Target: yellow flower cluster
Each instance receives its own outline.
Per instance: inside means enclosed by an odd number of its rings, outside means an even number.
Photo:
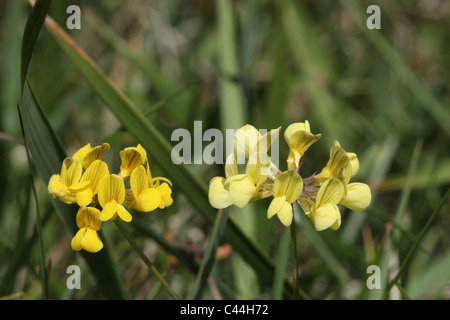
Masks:
[[[267,153],[274,139],[274,135],[278,135],[280,128],[264,135],[260,135],[259,131],[251,125],[246,125],[236,132],[234,143],[235,154],[228,155],[225,165],[225,177],[214,177],[209,183],[209,202],[215,209],[222,209],[232,205],[242,208],[252,201],[265,198],[273,197],[267,211],[267,219],[276,215],[284,226],[290,226],[293,219],[293,203],[296,202],[310,219],[318,232],[327,228],[338,229],[341,223],[341,216],[338,205],[344,206],[354,211],[364,211],[371,202],[371,194],[369,186],[363,183],[350,183],[351,178],[358,172],[359,162],[356,154],[345,151],[336,140],[333,144],[330,151],[330,157],[326,165],[319,174],[313,174],[306,178],[302,178],[299,173],[301,159],[310,146],[320,139],[321,134],[312,134],[310,128],[309,121],[290,124],[284,132],[284,137],[289,149],[289,154],[287,160],[287,170],[283,172],[272,163]],[[245,173],[239,173],[236,156],[245,157]]]
[[[77,203],[80,207],[76,216],[76,223],[79,229],[71,243],[72,249],[78,251],[83,249],[89,252],[97,252],[102,249],[103,244],[98,234],[103,222],[119,216],[124,222],[130,222],[132,217],[127,208],[143,212],[148,212],[158,208],[163,209],[172,204],[171,189],[172,184],[168,179],[160,177],[152,178],[146,150],[139,144],[135,147],[126,148],[120,152],[121,162],[119,174],[110,174],[108,165],[101,159],[110,148],[109,144],[105,143],[93,148],[88,144],[63,161],[60,174],[53,174],[48,184],[48,191],[52,196],[67,204]],[[125,184],[128,177],[130,188],[126,189]]]

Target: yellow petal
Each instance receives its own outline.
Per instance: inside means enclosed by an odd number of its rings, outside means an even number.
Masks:
[[[316,199],[316,208],[326,204],[332,204],[336,205],[341,201],[344,196],[345,191],[343,183],[339,180],[334,178],[333,179],[329,179],[323,183],[318,192]]]
[[[300,122],[294,123],[293,123],[287,127],[284,133],[284,138],[288,145],[289,145],[293,144],[291,140],[294,133],[300,131],[305,131],[310,132],[310,126],[308,121],[305,121],[305,123]]]
[[[288,227],[291,225],[293,218],[293,213],[292,204],[285,202],[283,206],[279,212],[277,214],[278,217],[284,226]]]
[[[117,213],[117,204],[114,200],[110,202],[109,202],[102,206],[102,210],[100,214],[99,219],[102,221],[106,221],[112,219],[112,220],[116,219]]]
[[[139,143],[137,147],[132,147],[126,148],[120,152],[121,162],[120,170],[119,175],[123,179],[131,175],[132,171],[138,166],[143,165],[147,162],[147,154],[145,149]]]
[[[161,196],[161,202],[159,208],[162,209],[163,209],[169,206],[173,203],[173,200],[171,196],[172,192],[171,187],[170,189],[169,185],[164,183],[157,187],[157,190],[160,192]]]
[[[82,250],[82,244],[84,237],[85,234],[87,230],[87,228],[81,228],[83,229],[79,229],[78,231],[72,239],[71,244],[71,246],[74,251],[78,251]]]
[[[72,163],[61,177],[63,182],[66,186],[70,186],[78,182],[80,179],[82,175],[82,166],[80,162],[76,161]]]
[[[271,161],[267,154],[264,152],[254,152],[249,158],[246,168],[246,173],[251,179],[257,188],[265,181],[270,173]]]
[[[160,192],[155,188],[147,188],[147,189],[140,193],[138,197],[136,197],[134,202],[133,203],[132,208],[142,212],[148,212],[158,208],[161,202],[162,201]]]
[[[133,219],[132,218],[131,214],[127,211],[123,205],[117,204],[116,207],[116,211],[120,218],[125,222],[129,222]]]
[[[58,196],[64,195],[68,188],[67,187],[61,180],[61,176],[57,174],[53,174],[55,175],[52,175],[49,181],[48,188],[48,192],[55,198]]]
[[[73,154],[72,158],[74,158],[72,159],[81,163],[83,163],[83,161],[85,157],[92,148],[91,147],[90,143],[87,144],[81,148]]]
[[[95,194],[97,193],[97,189],[100,182],[103,178],[109,174],[109,170],[107,164],[104,162],[100,160],[95,160],[86,170],[81,178],[80,182],[87,181],[89,181],[89,187],[93,190],[91,191]]]
[[[101,160],[105,153],[110,149],[110,145],[106,143],[103,144],[95,147],[90,150],[85,154],[81,163],[82,163],[83,168],[87,168],[96,160]]]
[[[64,176],[67,170],[71,165],[73,162],[72,158],[66,157],[63,161],[61,169],[61,171],[60,175],[63,176]]]
[[[238,170],[238,166],[236,157],[234,154],[230,154],[227,158],[225,164],[225,175],[226,179],[227,179],[235,175],[239,174]]]
[[[325,167],[322,170],[317,176],[323,181],[330,178],[336,178],[340,176],[341,171],[350,161],[348,154],[343,150],[338,141],[335,141],[330,149],[330,156]]]
[[[92,207],[80,207],[80,208],[77,213],[76,218],[76,223],[79,229],[80,228],[84,228],[84,227],[92,229],[97,231],[100,230],[102,223],[100,219],[99,220],[100,215],[100,211],[96,208]]]
[[[234,205],[240,208],[244,207],[248,204],[255,194],[256,190],[255,185],[250,177],[246,174],[240,174],[235,176],[234,176],[227,180],[224,187],[229,193],[231,199]]]
[[[248,159],[251,154],[257,151],[257,147],[260,136],[261,136],[258,130],[254,126],[247,124],[241,128],[237,131],[234,137],[234,146],[235,152],[238,157],[242,157]]]
[[[262,152],[267,153],[274,141],[277,141],[281,127],[281,125],[279,128],[271,130],[266,133],[259,138],[258,145],[258,151]]]
[[[103,244],[98,234],[95,230],[87,228],[84,235],[82,242],[82,248],[87,251],[93,253],[95,253],[99,251],[103,248]]]
[[[125,196],[125,188],[124,181],[117,175],[113,174],[109,174],[104,177],[99,184],[98,191],[98,201],[102,207],[108,203],[114,200],[116,203],[121,204],[124,202]]]
[[[147,173],[144,167],[144,166],[141,165],[136,168],[135,168],[131,174],[130,181],[130,186],[134,196],[137,198],[141,193],[149,188],[149,182]]]
[[[209,184],[208,199],[211,206],[217,209],[222,209],[227,207],[233,204],[233,201],[232,201],[228,191],[224,189],[224,184],[226,179],[222,177],[216,177],[211,180]]]
[[[339,210],[337,206],[333,204],[326,204],[322,206],[317,208],[311,214],[311,216],[316,230],[319,231],[325,230],[335,224],[340,218],[340,214]]]
[[[284,205],[286,201],[286,197],[284,196],[278,196],[280,197],[275,197],[271,202],[268,208],[267,213],[267,218],[269,219],[279,212],[282,208]]]
[[[347,156],[348,155],[352,170],[352,177],[354,176],[358,173],[359,169],[359,161],[356,154],[354,153],[347,152]]]
[[[77,204],[81,207],[84,206],[88,206],[93,200],[95,194],[94,193],[91,188],[87,188],[85,189],[77,192],[76,195],[76,200]]]
[[[278,176],[275,181],[273,187],[273,192],[275,197],[286,196],[286,202],[292,203],[297,200],[300,196],[302,192],[303,188],[303,180],[297,172],[291,170],[287,170]]]
[[[368,185],[363,183],[351,183],[347,185],[347,193],[345,197],[338,203],[354,211],[362,211],[366,209],[369,205],[371,201],[371,193],[370,189]]]

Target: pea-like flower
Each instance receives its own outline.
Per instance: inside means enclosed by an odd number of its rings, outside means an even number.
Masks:
[[[312,206],[310,211],[305,213],[312,221],[317,231],[321,231],[330,227],[335,230],[339,228],[341,223],[341,216],[340,211],[337,205],[341,201],[344,196],[344,188],[343,183],[339,180],[334,178],[326,181],[319,189],[315,202]]]
[[[290,226],[293,219],[293,212],[292,205],[301,195],[303,188],[303,180],[297,172],[289,170],[280,174],[276,179],[273,185],[273,194],[274,198],[269,205],[267,212],[267,218],[269,219],[276,214],[281,222],[286,226]]]
[[[100,160],[95,160],[86,170],[83,174],[79,182],[69,187],[69,190],[75,194],[76,194],[76,201],[79,206],[86,206],[92,203],[97,193],[98,186],[100,182],[103,178],[109,174],[109,170],[107,164]]]
[[[51,176],[48,186],[48,190],[51,195],[56,199],[57,198],[61,201],[67,204],[76,203],[76,194],[69,189],[74,185],[78,183],[82,175],[82,166],[80,162],[74,161],[70,158],[67,158],[63,161],[60,174],[55,174]]]
[[[80,229],[72,240],[72,248],[77,251],[83,249],[90,252],[97,252],[104,246],[97,233],[100,229],[102,222],[120,217],[123,221],[129,222],[133,219],[127,208],[145,212],[154,210],[158,208],[163,209],[173,204],[172,193],[172,182],[164,177],[152,177],[147,157],[147,151],[139,144],[135,147],[126,148],[120,152],[121,162],[119,174],[110,174],[108,166],[102,159],[104,155],[110,148],[109,144],[105,143],[93,148],[88,143],[63,161],[60,174],[53,174],[48,183],[48,191],[52,196],[67,204],[76,203],[81,207],[78,211],[76,218],[77,225]],[[124,184],[129,182],[129,188]],[[126,179],[131,175],[129,181]]]
[[[222,209],[232,205],[242,208],[246,206],[250,201],[273,197],[267,209],[268,220],[276,214],[284,226],[290,226],[293,222],[293,206],[297,203],[313,223],[318,231],[330,228],[337,230],[341,224],[341,216],[339,206],[344,206],[353,211],[363,211],[368,207],[371,201],[371,194],[369,186],[363,183],[349,181],[357,174],[359,167],[359,160],[355,153],[345,151],[336,140],[331,147],[329,159],[319,174],[315,174],[302,178],[299,173],[301,164],[300,160],[311,146],[321,138],[321,134],[312,134],[310,128],[309,121],[294,123],[288,126],[284,133],[284,138],[290,150],[286,161],[287,170],[283,172],[269,161],[269,165],[262,165],[262,153],[268,158],[267,154],[260,151],[252,154],[250,150],[261,150],[260,143],[263,138],[253,126],[247,125],[237,131],[235,139],[235,151],[238,155],[249,156],[245,174],[239,173],[235,155],[230,155],[227,159],[225,166],[225,177],[214,177],[210,182],[208,195],[210,204],[215,208]],[[255,156],[259,156],[259,161],[255,161]]]
[[[79,229],[75,236],[73,238],[71,242],[71,246],[73,250],[78,251],[83,249],[89,252],[94,253],[99,251],[103,248],[103,244],[97,232],[99,231],[102,225],[102,221],[99,220],[100,211],[93,207],[80,207],[77,213],[76,218],[76,223]]]
[[[130,222],[132,218],[131,214],[127,211],[123,205],[125,198],[125,187],[123,179],[117,175],[113,174],[109,174],[102,179],[99,185],[98,190],[98,201],[102,208],[102,210],[99,218],[102,221],[106,221],[112,219],[116,219],[117,215],[125,222]]]
[[[145,149],[138,143],[137,147],[130,147],[126,148],[120,152],[121,162],[120,171],[118,175],[124,179],[130,176],[134,169],[141,165],[144,165],[147,161],[147,153]]]
[[[305,123],[300,122],[294,123],[288,126],[284,133],[285,140],[289,147],[289,154],[287,160],[287,165],[289,170],[298,170],[299,163],[301,158],[311,145],[319,140],[322,134],[312,134],[310,129],[310,125],[308,121],[303,122]]]
[[[249,202],[259,198],[259,191],[263,184],[266,180],[270,173],[271,161],[265,152],[255,152],[250,157],[246,166],[246,172],[243,174],[239,174],[238,166],[236,157],[232,154],[227,157],[225,168],[226,179],[222,177],[215,177],[210,181],[209,196],[209,200],[212,206],[219,209],[225,208],[232,204],[240,208],[244,208]]]

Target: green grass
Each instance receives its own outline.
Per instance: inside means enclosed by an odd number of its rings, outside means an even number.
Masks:
[[[5,1],[0,4],[0,105],[0,299],[99,299],[172,299],[139,255],[143,253],[181,299],[289,299],[293,297],[291,243],[289,232],[276,218],[266,219],[267,199],[250,204],[244,211],[233,207],[219,215],[209,204],[207,196],[209,179],[224,174],[223,165],[174,165],[171,160],[171,133],[179,127],[193,131],[194,121],[202,121],[202,128],[235,129],[249,122],[258,128],[286,128],[290,123],[309,120],[313,133],[322,133],[322,138],[306,152],[300,174],[320,171],[327,161],[331,143],[337,139],[346,151],[357,152],[361,168],[354,180],[366,183],[372,188],[372,204],[361,214],[342,209],[342,228],[317,232],[301,211],[295,213],[299,274],[299,297],[308,299],[448,299],[450,205],[448,195],[450,180],[448,69],[449,6],[444,2],[379,1],[382,29],[370,30],[365,27],[365,2],[347,1],[185,1],[112,1],[80,2],[82,22],[80,31],[66,29],[66,2],[40,0],[35,10],[25,1]],[[151,213],[133,212],[133,222],[123,227],[134,238],[129,243],[115,224],[105,224],[101,231],[105,246],[98,255],[71,251],[70,241],[75,231],[75,208],[53,199],[46,190],[50,175],[59,172],[62,159],[86,144],[99,145],[104,141],[112,146],[105,159],[113,170],[120,168],[119,150],[140,143],[148,150],[153,175],[168,177],[173,183],[174,205]],[[67,290],[67,266],[76,264],[82,269],[81,290]],[[369,290],[366,285],[368,265],[381,266],[381,290]],[[288,149],[280,134],[280,168],[284,171]],[[55,23],[42,23],[47,10]]]

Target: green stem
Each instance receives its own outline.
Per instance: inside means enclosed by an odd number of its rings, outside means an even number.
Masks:
[[[298,264],[297,247],[296,234],[295,221],[292,221],[290,228],[292,244],[292,252],[293,272],[293,296],[294,300],[298,300]]]
[[[166,290],[171,297],[175,300],[180,300],[180,298],[172,289],[150,260],[143,252],[131,236],[126,229],[118,219],[115,219],[114,222],[122,234],[127,240],[135,251],[147,266],[151,272],[155,275],[161,284]]]

